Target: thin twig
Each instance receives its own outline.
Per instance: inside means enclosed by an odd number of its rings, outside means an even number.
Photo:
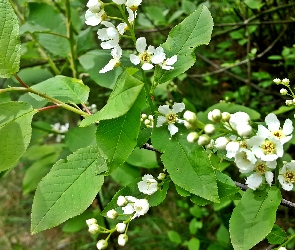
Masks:
[[[277,24],[294,23],[295,21],[295,20],[279,20],[275,21],[268,21],[254,22],[250,22],[234,23],[228,23],[218,24],[214,24],[214,27],[220,27],[237,26],[247,26],[258,25],[273,24]]]
[[[28,88],[30,87],[22,81],[17,74],[14,74],[14,76],[23,87]]]

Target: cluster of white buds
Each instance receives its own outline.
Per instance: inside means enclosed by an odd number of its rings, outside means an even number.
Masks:
[[[141,116],[140,121],[144,123],[145,126],[149,128],[153,128],[154,124],[154,117],[152,115],[148,115],[147,117],[147,115],[143,113]]]
[[[243,112],[237,112],[230,115],[228,122],[222,122],[223,127],[229,131],[227,136],[218,137],[215,141],[215,148],[219,150],[226,150],[226,157],[234,160],[240,172],[247,174],[246,184],[252,189],[256,189],[265,181],[270,185],[272,184],[274,176],[273,171],[277,165],[277,159],[284,155],[283,145],[292,138],[293,126],[291,120],[287,119],[281,129],[280,123],[275,114],[270,114],[266,116],[265,121],[267,127],[262,125],[258,125],[258,129],[256,133],[253,132],[249,115]],[[295,162],[289,162],[291,163],[286,163],[280,171],[278,179],[284,190],[291,190],[295,181]]]
[[[91,219],[86,220],[86,224],[88,225],[88,231],[92,234],[97,234],[100,230],[100,228],[98,224],[97,225],[97,220],[95,218],[91,218]]]
[[[288,107],[289,106],[295,105],[295,97],[294,93],[291,88],[290,85],[290,80],[287,78],[283,78],[285,79],[281,80],[278,78],[277,78],[273,80],[278,86],[279,84],[283,85],[289,89],[283,88],[281,89],[280,92],[281,95],[287,95],[291,97],[292,98],[294,98],[290,100],[286,100],[285,103]]]
[[[65,137],[64,133],[66,133],[68,131],[69,127],[69,123],[64,124],[66,125],[61,125],[60,123],[56,123],[52,125],[51,124],[52,130],[57,132],[56,137],[56,142],[60,143],[62,139],[66,138]],[[50,134],[47,136],[51,137],[55,134]]]
[[[183,124],[186,122],[183,120],[178,118],[177,112],[178,113],[182,112],[185,108],[185,104],[183,103],[174,103],[174,104],[170,110],[169,105],[165,105],[159,106],[158,111],[161,115],[158,116],[157,123],[156,127],[159,127],[166,123],[168,124],[168,129],[170,133],[171,136],[178,132],[178,127],[174,124],[177,123]]]
[[[92,114],[97,112],[97,105],[95,104],[89,104],[89,102],[87,102],[85,103],[87,110],[88,108],[89,112],[93,113]]]
[[[134,22],[137,15],[137,10],[142,1],[143,0],[113,0],[112,4],[116,4],[122,12],[126,10],[120,6],[125,5],[128,16],[127,21],[120,23],[116,26],[112,23],[106,20],[108,17],[104,9],[105,4],[99,0],[89,0],[87,4],[88,9],[85,14],[85,22],[87,25],[94,26],[101,24],[106,27],[97,30],[98,39],[102,41],[100,46],[104,49],[111,49],[111,54],[112,58],[98,73],[105,73],[117,67],[121,64],[122,50],[119,44],[120,39],[125,32],[134,26]],[[159,65],[163,70],[170,70],[174,69],[173,65],[177,62],[177,55],[174,55],[167,59],[163,48],[159,46],[156,48],[152,46],[147,47],[146,39],[142,36],[136,40],[136,49],[138,53],[137,55],[133,54],[130,55],[130,60],[133,64],[138,65],[140,64],[143,70],[151,70],[155,65]]]

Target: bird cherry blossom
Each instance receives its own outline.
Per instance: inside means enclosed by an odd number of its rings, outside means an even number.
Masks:
[[[99,29],[97,32],[98,38],[104,42],[101,43],[101,47],[104,49],[111,49],[117,46],[119,46],[119,37],[120,39],[119,33],[115,26],[111,23],[107,21],[102,21],[101,23],[105,26],[107,27],[105,28]]]
[[[111,54],[113,58],[98,72],[101,73],[105,73],[109,71],[110,71],[116,67],[118,67],[120,64],[120,60],[122,56],[122,51],[121,47],[117,45],[111,50]]]
[[[89,9],[86,11],[85,16],[85,23],[88,25],[92,26],[96,26],[106,19],[106,13],[103,8],[104,3],[99,0],[89,0],[87,4],[86,5]]]
[[[158,184],[157,182],[152,175],[148,174],[147,174],[142,177],[142,181],[138,182],[138,187],[139,191],[145,194],[150,195],[154,193],[158,190]]]
[[[279,173],[278,179],[280,183],[281,184],[283,189],[287,191],[291,191],[293,188],[295,181],[295,161],[291,161],[283,166]]]
[[[163,116],[158,116],[156,128],[161,126],[165,123],[168,123],[168,129],[170,133],[171,136],[178,132],[178,128],[175,125],[176,121],[178,123],[184,123],[184,120],[179,119],[177,113],[182,112],[185,108],[185,107],[184,103],[174,103],[174,104],[170,110],[169,105],[163,105],[158,108],[158,110],[162,115]]]

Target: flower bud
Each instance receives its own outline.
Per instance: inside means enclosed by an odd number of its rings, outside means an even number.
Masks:
[[[214,149],[214,141],[215,140],[211,139],[209,144],[205,146],[207,147],[206,148],[211,150]]]
[[[107,248],[108,244],[109,243],[105,240],[99,240],[96,245],[96,246],[98,250],[105,249]]]
[[[212,121],[217,123],[221,120],[222,116],[221,111],[219,109],[215,109],[211,111],[208,113],[208,119]]]
[[[107,213],[107,217],[111,219],[116,219],[118,216],[118,214],[116,210],[112,209],[113,210],[109,210]]]
[[[188,130],[192,130],[196,129],[196,126],[195,125],[188,122],[189,121],[184,120],[184,125]]]
[[[291,106],[293,103],[293,101],[291,100],[286,100],[285,103],[287,106]]]
[[[289,85],[290,81],[288,78],[284,78],[281,83],[287,86]]]
[[[148,125],[152,122],[148,119],[145,119],[144,122],[145,125]]]
[[[279,84],[281,83],[281,80],[279,78],[275,78],[273,81],[274,83]]]
[[[203,146],[205,146],[209,144],[211,140],[209,136],[206,134],[204,134],[200,136],[198,140],[198,145]]]
[[[143,113],[141,116],[142,119],[146,119],[147,117],[147,115]]]
[[[98,224],[92,224],[91,226],[90,224],[88,231],[92,234],[97,234],[98,233],[100,228]]]
[[[225,149],[227,144],[228,144],[229,140],[228,138],[224,137],[220,137],[216,139],[215,142],[215,147],[219,150],[223,150]]]
[[[280,247],[280,248],[277,249],[279,250],[286,250],[288,249],[284,247]]]
[[[128,202],[128,200],[123,196],[119,196],[117,200],[117,205],[121,207],[126,206]]]
[[[124,223],[118,223],[116,226],[116,230],[120,233],[124,233],[124,232],[126,228],[126,224]]]
[[[160,173],[157,178],[159,180],[164,180],[166,176],[164,173]]]
[[[237,132],[240,136],[247,137],[251,135],[252,133],[252,127],[248,124],[239,124],[239,126],[237,128]]]
[[[127,242],[128,240],[128,236],[125,234],[120,234],[118,237],[118,243],[120,246],[124,246]]]
[[[215,126],[212,124],[206,124],[204,128],[204,132],[209,135],[213,134],[215,131]]]
[[[283,95],[287,95],[288,92],[287,89],[282,88],[280,91],[280,94]]]
[[[187,137],[188,142],[192,143],[198,140],[199,136],[197,132],[192,132],[188,134]]]
[[[88,225],[89,228],[90,225],[97,224],[97,220],[95,218],[91,218],[91,219],[86,220],[86,224]]]
[[[153,121],[154,119],[153,115],[149,115],[148,118],[149,120]]]
[[[227,112],[222,112],[222,121],[224,122],[228,122],[231,116],[231,114]]]
[[[186,121],[192,124],[196,123],[197,119],[197,117],[195,113],[188,110],[184,112],[183,117]]]

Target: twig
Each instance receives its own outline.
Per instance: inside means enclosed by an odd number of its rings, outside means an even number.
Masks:
[[[274,24],[280,24],[291,23],[295,22],[295,20],[279,20],[275,21],[266,21],[256,22],[252,22],[244,23],[246,22],[238,23],[228,23],[218,24],[214,24],[214,27],[220,27],[237,26],[248,26],[257,25]]]
[[[292,202],[285,199],[282,199],[281,201],[281,205],[291,208],[295,209],[295,203]],[[239,187],[243,190],[245,191],[249,188],[248,186],[238,182],[234,181],[237,187]]]
[[[160,151],[156,149],[151,145],[147,143],[144,144],[144,145],[139,148],[141,148],[149,150],[156,152],[161,153]]]

